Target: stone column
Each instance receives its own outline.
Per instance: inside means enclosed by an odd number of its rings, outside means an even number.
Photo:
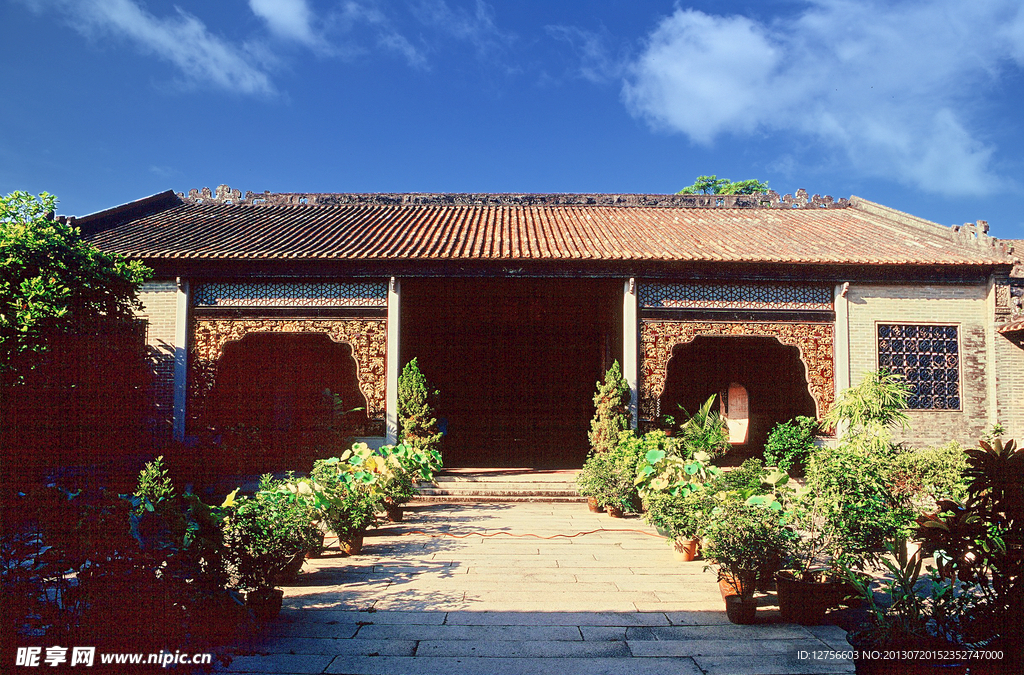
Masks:
[[[632,428],[636,430],[638,423],[638,410],[639,332],[637,295],[635,278],[630,278],[624,282],[623,311],[623,375],[630,388],[630,411]]]
[[[393,444],[397,442],[398,430],[398,413],[397,409],[398,393],[398,381],[400,370],[400,280],[391,276],[388,287],[387,314],[386,384],[386,444]]]
[[[848,296],[849,282],[835,286],[834,295],[835,327],[834,348],[834,365],[835,391],[836,395],[851,386],[850,357],[849,304]]]
[[[996,330],[997,313],[999,309],[997,299],[997,279],[995,274],[990,274],[987,282],[986,309],[984,318],[986,351],[985,360],[986,392],[987,403],[986,408],[988,426],[998,423],[998,387],[996,365],[996,341],[997,337]]]
[[[183,442],[185,438],[186,424],[186,405],[188,386],[188,354],[190,287],[189,281],[177,276],[176,285],[177,289],[176,296],[174,351],[173,431],[173,439],[178,442]]]

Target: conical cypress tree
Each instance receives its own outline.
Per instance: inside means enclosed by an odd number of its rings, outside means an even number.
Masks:
[[[596,412],[591,424],[589,438],[593,452],[604,452],[615,447],[620,437],[631,425],[630,410],[631,394],[628,384],[624,378],[619,364],[616,360],[606,374],[604,382],[597,382],[597,392],[594,397]]]
[[[399,442],[424,450],[437,450],[442,436],[438,429],[430,399],[439,393],[435,391],[430,391],[427,381],[418,367],[417,359],[413,358],[403,369],[398,382],[398,404]]]

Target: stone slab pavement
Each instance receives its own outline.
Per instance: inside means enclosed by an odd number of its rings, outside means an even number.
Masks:
[[[598,675],[807,675],[855,672],[852,661],[813,657],[848,649],[844,631],[834,626],[805,627],[781,622],[773,594],[759,594],[758,623],[747,626],[729,624],[714,576],[702,562],[677,563],[665,540],[639,518],[616,519],[590,512],[579,503],[513,503],[467,504],[435,503],[410,506],[403,523],[387,524],[367,533],[362,554],[347,557],[333,547],[321,558],[308,560],[294,585],[285,588],[284,610],[258,637],[236,647],[234,660],[225,670],[236,673],[334,673],[354,675],[501,675],[505,674]],[[497,532],[550,536],[588,532],[575,537],[478,536]]]

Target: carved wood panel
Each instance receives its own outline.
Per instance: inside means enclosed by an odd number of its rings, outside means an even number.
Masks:
[[[835,395],[834,364],[834,325],[819,323],[782,323],[754,322],[746,323],[667,321],[642,321],[640,326],[642,358],[639,403],[641,421],[649,423],[656,421],[660,414],[660,397],[664,391],[668,364],[675,346],[690,342],[700,335],[715,336],[755,336],[776,338],[781,344],[798,347],[801,360],[805,367],[810,393],[815,402],[819,418],[826,414],[833,404]]]
[[[252,332],[304,333],[325,333],[334,341],[350,345],[356,363],[359,389],[365,399],[369,426],[359,432],[364,435],[384,435],[387,337],[386,321],[365,319],[323,320],[261,319],[249,320],[195,319],[192,324],[189,383],[189,419],[193,429],[203,423],[207,398],[216,382],[218,366],[227,343],[240,340]]]

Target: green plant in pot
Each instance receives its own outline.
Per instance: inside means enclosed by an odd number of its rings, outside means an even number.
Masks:
[[[314,535],[315,527],[306,508],[296,501],[267,475],[261,479],[260,488],[254,496],[236,498],[223,524],[224,542],[227,548],[227,562],[236,586],[247,593],[246,598],[257,617],[263,619],[272,618],[280,608],[282,593],[276,586],[280,584],[288,566],[305,554]]]
[[[382,495],[384,508],[390,521],[397,522],[402,521],[402,505],[411,500],[417,493],[414,482],[418,480],[431,481],[434,474],[442,465],[441,454],[436,450],[401,444],[396,446],[383,446],[374,451],[374,456],[380,458],[377,464],[377,487]]]
[[[627,431],[620,435],[619,441],[615,446],[604,452],[592,452],[585,463],[577,479],[580,495],[594,498],[598,505],[607,509],[608,513],[614,517],[621,516],[623,512],[637,510],[640,499],[635,484],[636,468],[640,457],[644,450],[644,440],[632,431]]]
[[[656,526],[669,537],[678,559],[687,562],[694,560],[698,553],[699,541],[704,532],[715,504],[713,496],[699,485],[694,490],[680,491],[674,494],[670,492],[656,492],[649,495],[646,501],[647,508],[645,519]]]
[[[377,523],[375,514],[383,508],[384,496],[380,489],[381,480],[387,461],[362,443],[358,443],[338,457],[317,460],[310,475],[319,487],[319,496],[323,504],[323,517],[328,526],[339,538],[339,546],[353,556],[361,550],[363,537],[367,528]]]
[[[753,621],[756,607],[753,597],[757,578],[767,560],[780,559],[785,552],[791,535],[785,528],[781,509],[774,504],[749,503],[735,495],[725,495],[723,500],[713,511],[705,530],[704,556],[717,567],[720,586],[730,620],[736,623],[748,623]]]
[[[680,424],[677,435],[686,450],[685,455],[690,457],[699,452],[704,452],[712,458],[717,458],[729,451],[730,447],[727,426],[719,411],[714,409],[714,404],[718,394],[712,394],[692,415],[688,415],[686,420]]]

